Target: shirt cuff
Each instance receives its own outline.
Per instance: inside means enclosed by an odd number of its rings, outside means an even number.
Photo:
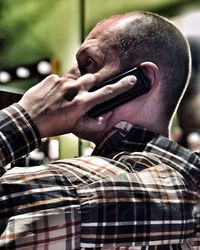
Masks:
[[[6,165],[31,152],[31,151],[40,146],[41,140],[40,134],[34,123],[31,118],[25,110],[18,104],[14,104],[0,111],[0,165],[1,167]]]

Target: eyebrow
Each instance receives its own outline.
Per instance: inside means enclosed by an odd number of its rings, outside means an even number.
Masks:
[[[84,53],[84,48],[80,49],[82,48],[80,47],[75,56],[76,56],[76,60],[78,56]]]

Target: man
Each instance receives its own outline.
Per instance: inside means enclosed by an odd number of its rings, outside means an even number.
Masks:
[[[187,85],[190,69],[190,54],[187,42],[178,29],[166,19],[154,14],[143,12],[136,12],[112,17],[98,24],[87,37],[77,53],[77,66],[66,76],[67,80],[49,78],[28,92],[16,106],[12,106],[2,112],[4,122],[15,124],[17,133],[21,132],[20,150],[16,147],[12,152],[13,159],[36,146],[40,138],[37,129],[39,130],[41,137],[64,132],[73,132],[82,137],[94,141],[97,145],[92,156],[58,161],[47,165],[27,168],[14,168],[2,176],[1,181],[1,232],[0,245],[4,249],[130,249],[193,249],[199,249],[199,197],[198,193],[200,164],[198,156],[171,141],[167,137],[170,120]],[[93,93],[87,91],[93,86],[108,78],[136,66],[140,67],[149,81],[152,88],[148,93],[116,108],[111,112],[95,119],[88,117],[86,113],[93,106],[117,93],[108,85],[105,93],[97,91]],[[117,92],[121,92],[122,83],[130,89],[130,81],[135,82],[134,78],[125,79],[118,83]],[[2,150],[2,159],[8,158],[5,151],[11,149],[6,146]],[[64,105],[60,100],[64,95],[67,100]],[[5,143],[10,131],[5,129]],[[28,121],[25,126],[24,115]],[[47,90],[43,87],[47,83]],[[43,100],[46,95],[47,101]],[[30,114],[25,112],[22,107]]]

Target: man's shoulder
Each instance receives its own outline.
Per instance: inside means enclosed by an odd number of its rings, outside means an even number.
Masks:
[[[164,163],[175,169],[177,171],[187,179],[191,179],[189,180],[196,186],[200,185],[200,156],[197,152],[197,154],[184,147],[173,141],[163,136],[159,135],[160,136],[155,137],[152,141],[148,143],[146,149],[145,147],[145,152],[150,153],[153,155],[163,163]]]
[[[82,156],[84,157],[79,157],[72,159],[59,160],[55,162],[53,162],[53,165],[59,168],[62,168],[62,174],[71,180],[73,186],[73,184],[78,187],[79,187],[86,184],[91,184],[91,183],[99,181],[107,177],[113,177],[118,175],[122,173],[125,173],[129,171],[129,169],[126,165],[115,160],[99,156]]]

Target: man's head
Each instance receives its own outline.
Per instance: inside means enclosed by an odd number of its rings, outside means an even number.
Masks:
[[[82,74],[89,73],[96,73],[98,79],[101,81],[135,66],[140,66],[151,84],[151,91],[135,100],[121,106],[115,109],[112,116],[109,121],[108,128],[111,127],[122,119],[135,124],[144,126],[152,130],[165,134],[171,117],[180,99],[187,84],[190,70],[190,54],[188,44],[179,30],[170,22],[164,18],[152,13],[142,12],[134,12],[123,15],[114,16],[99,23],[89,34],[77,54],[77,59],[80,70]]]

